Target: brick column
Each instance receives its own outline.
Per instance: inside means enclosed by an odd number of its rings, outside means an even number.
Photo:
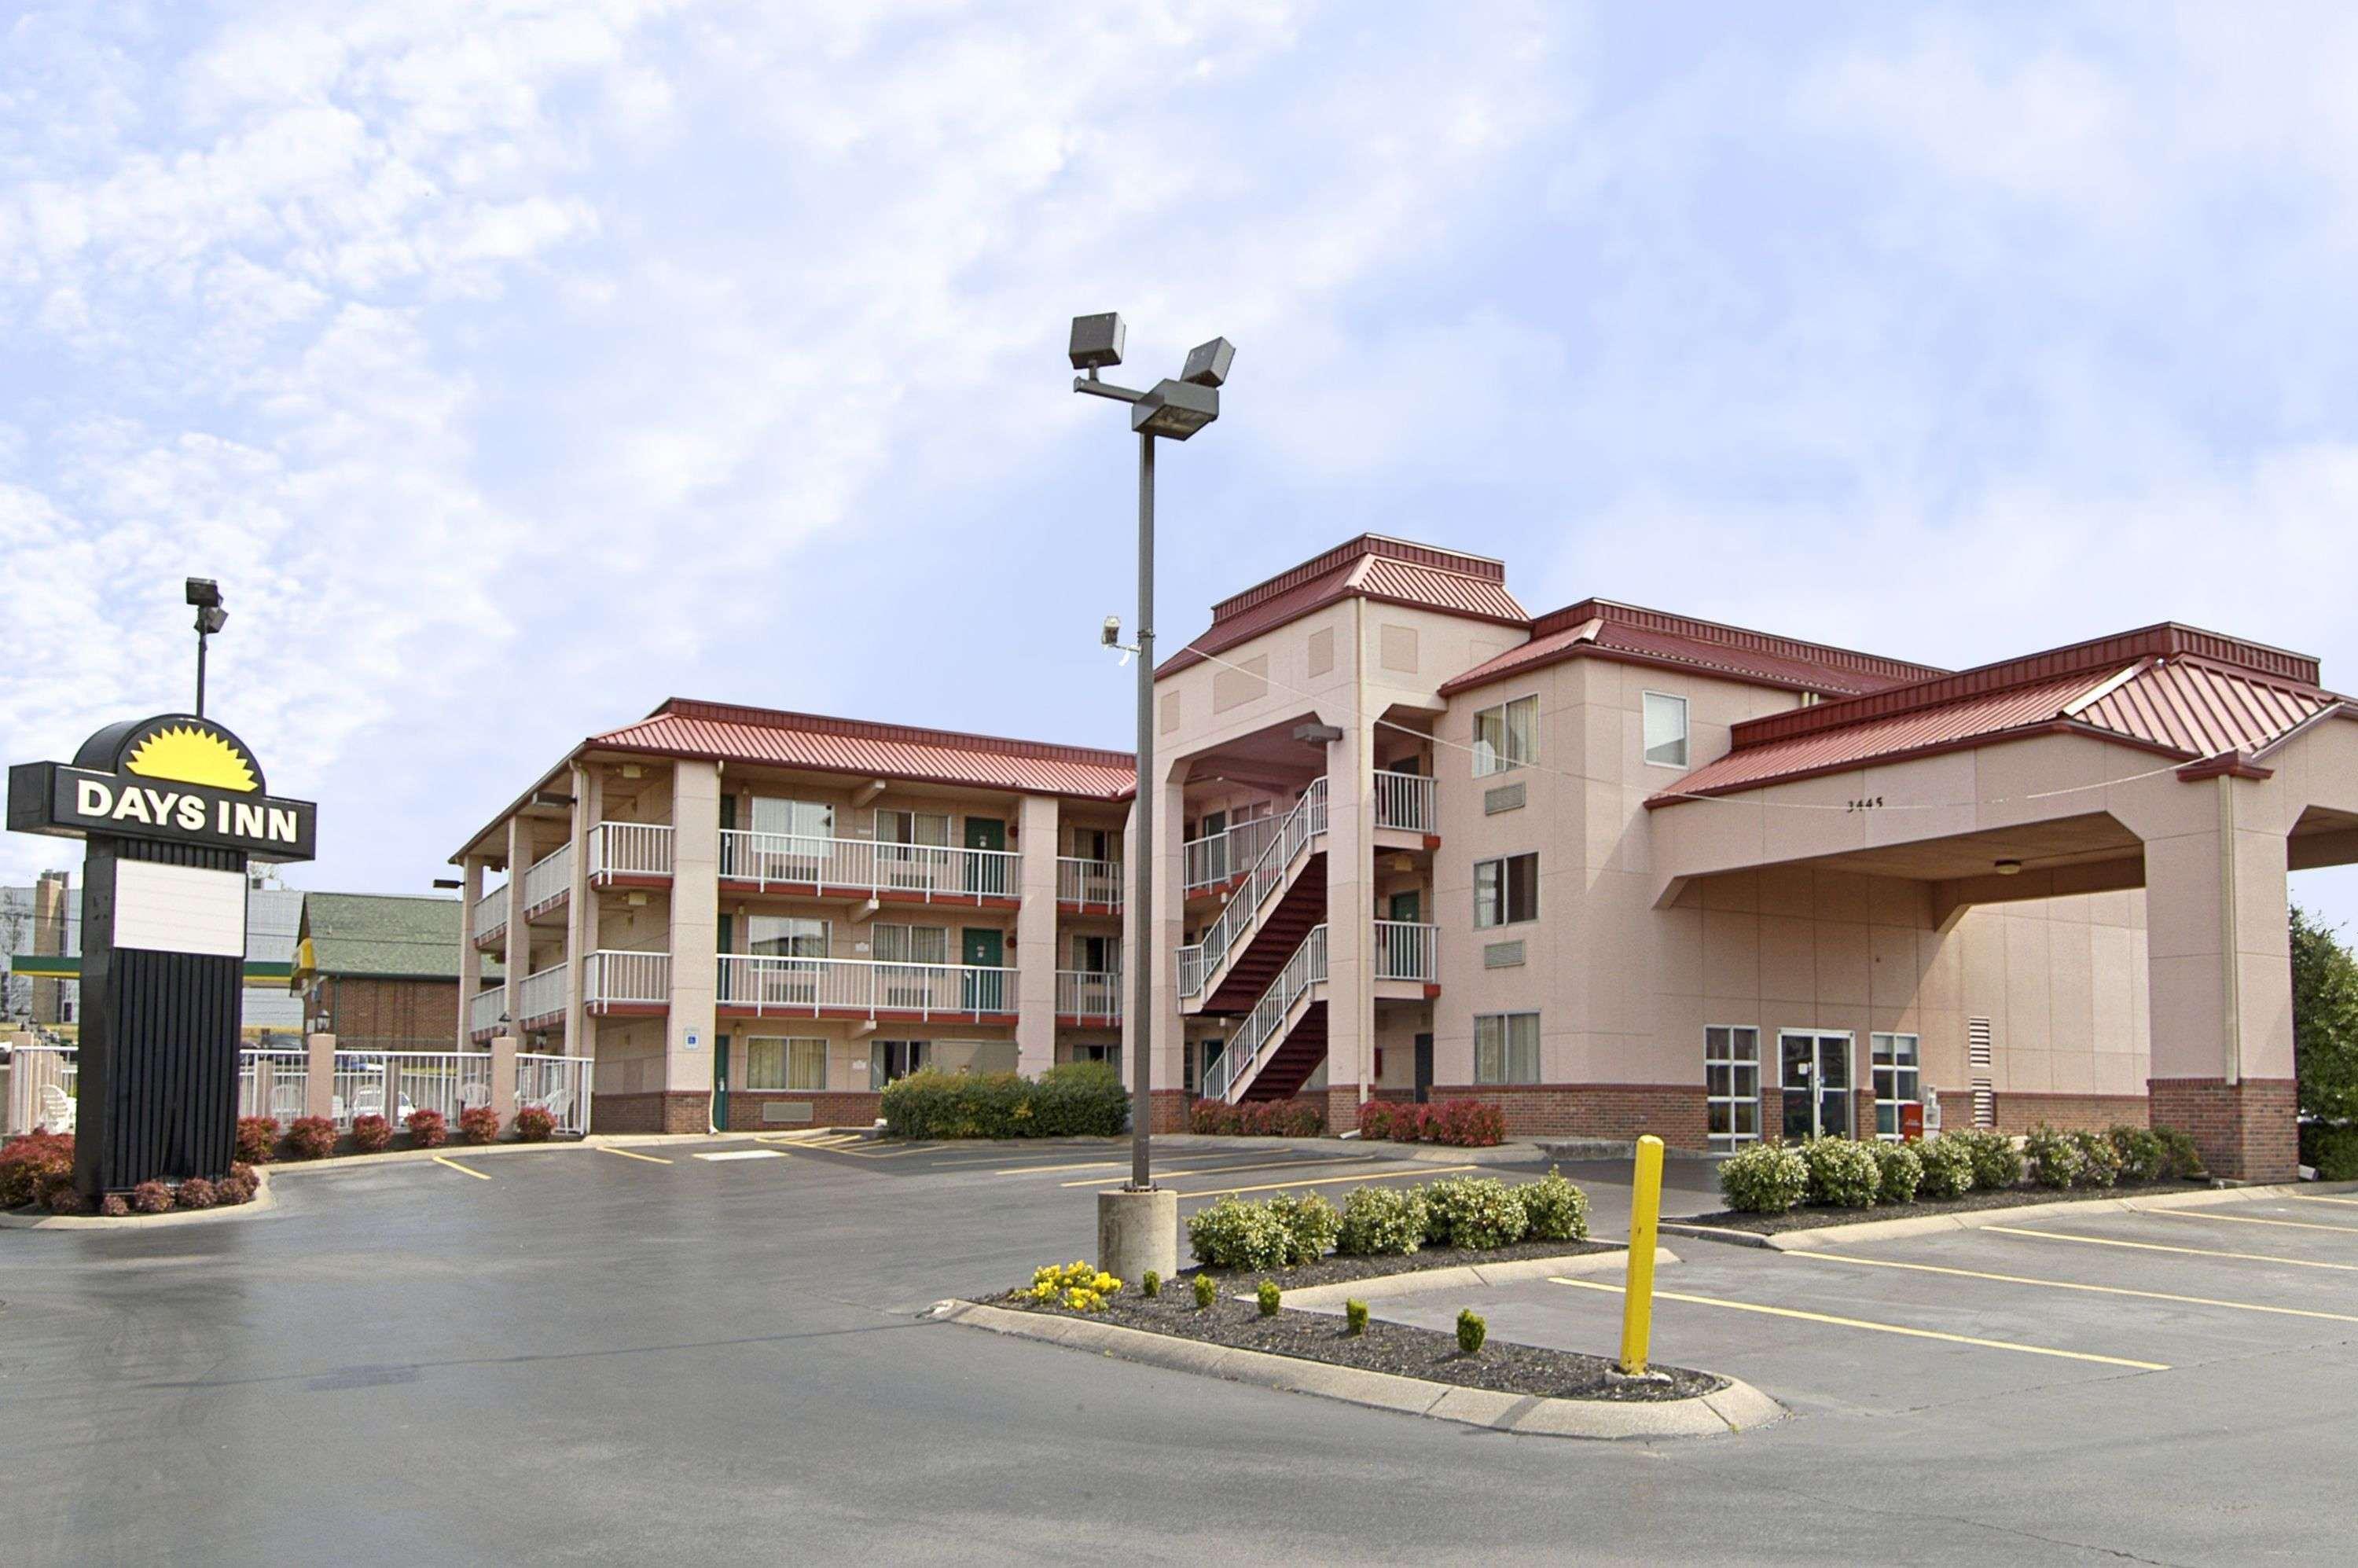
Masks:
[[[1020,903],[1015,935],[1018,1071],[1034,1077],[1055,1063],[1056,973],[1063,960],[1058,949],[1057,894],[1059,836],[1059,803],[1054,796],[1023,796],[1021,802],[1016,840],[1021,855],[1019,875]]]
[[[512,1122],[516,1108],[518,1038],[514,1033],[503,1033],[493,1038],[491,1044],[490,1104],[500,1119],[500,1124],[503,1129]]]

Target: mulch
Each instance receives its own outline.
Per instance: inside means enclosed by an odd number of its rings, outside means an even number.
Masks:
[[[1449,1247],[1424,1247],[1413,1254],[1362,1256],[1330,1255],[1319,1260],[1289,1268],[1258,1271],[1232,1271],[1199,1266],[1184,1271],[1175,1282],[1183,1287],[1195,1273],[1208,1273],[1228,1289],[1240,1282],[1271,1279],[1285,1290],[1439,1269],[1536,1258],[1577,1256],[1598,1251],[1621,1250],[1619,1244],[1593,1241],[1529,1240],[1503,1247],[1481,1249]]]
[[[1726,1379],[1710,1374],[1657,1366],[1661,1379],[1622,1379],[1606,1358],[1491,1339],[1472,1357],[1459,1351],[1454,1334],[1370,1319],[1363,1336],[1347,1335],[1341,1316],[1284,1308],[1272,1317],[1260,1317],[1256,1303],[1234,1300],[1224,1292],[1208,1310],[1195,1307],[1191,1292],[1174,1283],[1151,1301],[1127,1289],[1104,1309],[1087,1314],[1037,1303],[1015,1292],[988,1303],[1006,1308],[1072,1316],[1233,1347],[1504,1393],[1581,1400],[1651,1402],[1700,1396],[1727,1387]],[[1560,1253],[1577,1244],[1550,1243]],[[1495,1259],[1509,1249],[1477,1255]]]
[[[1863,1208],[1802,1206],[1780,1215],[1728,1211],[1681,1217],[1664,1223],[1687,1224],[1768,1235],[1811,1228],[1950,1213],[2003,1209],[2039,1204],[2093,1200],[2205,1189],[2207,1180],[2173,1179],[2161,1181],[2123,1182],[2111,1188],[2051,1189],[2028,1185],[2000,1191],[1976,1190],[1952,1199],[1921,1199],[1902,1205],[1882,1205]]]

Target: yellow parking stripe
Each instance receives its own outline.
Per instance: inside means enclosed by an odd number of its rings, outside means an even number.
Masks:
[[[1176,1195],[1182,1197],[1238,1195],[1268,1191],[1288,1191],[1304,1187],[1397,1179],[1403,1176],[1459,1173],[1481,1169],[1476,1164],[1446,1166],[1424,1166],[1414,1170],[1368,1173],[1293,1182],[1282,1182],[1236,1187],[1222,1186],[1177,1192]]]
[[[438,1154],[433,1157],[435,1162],[475,1178],[487,1181],[492,1179],[488,1174],[467,1166]]]
[[[1282,1161],[1234,1165],[1214,1165],[1194,1164],[1183,1169],[1174,1166],[1164,1167],[1166,1173],[1177,1175],[1238,1173],[1296,1168],[1310,1168],[1366,1162],[1312,1157]],[[1125,1177],[1096,1178],[1060,1184],[1066,1187],[1119,1185],[1129,1179]],[[1125,1168],[1129,1162],[1120,1162]]]
[[[1781,1254],[1792,1260],[1891,1269],[2046,1288],[2350,1323],[2358,1323],[2358,1314],[2249,1303],[2082,1282],[2023,1276],[1883,1259],[1873,1259],[1824,1251],[1800,1251]]]
[[[2170,1369],[2164,1364],[1973,1336],[1752,1303],[1657,1290],[1656,1298],[1864,1330],[2007,1351],[2155,1371]],[[1551,1276],[1551,1284],[1621,1293],[1625,1287],[1599,1281]]]
[[[2295,1194],[2288,1195],[2296,1201],[2344,1205],[2352,1206],[2358,1206],[2358,1198],[2316,1195]]]
[[[2146,1210],[2138,1212],[2161,1215],[2168,1217],[2317,1230],[2358,1235],[2358,1227],[2268,1218],[2259,1217],[2216,1214],[2202,1210]]]
[[[632,1151],[608,1145],[600,1145],[602,1152],[643,1162],[667,1164],[675,1162],[669,1159],[638,1153]]]
[[[2050,1231],[2033,1228],[1992,1225],[1980,1227],[1985,1232],[2169,1253],[2267,1262],[2278,1264],[2358,1272],[2358,1263],[2346,1263],[2122,1239]]]

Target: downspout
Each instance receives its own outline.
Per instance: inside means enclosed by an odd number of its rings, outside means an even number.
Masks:
[[[2223,773],[2216,780],[2219,805],[2218,829],[2221,847],[2220,878],[2223,1006],[2223,1072],[2225,1084],[2232,1087],[2240,1084],[2242,1050],[2240,1012],[2238,902],[2236,876],[2234,783],[2233,773]]]

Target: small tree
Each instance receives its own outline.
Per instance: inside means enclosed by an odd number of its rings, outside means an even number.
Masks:
[[[2358,960],[2338,937],[2336,928],[2325,927],[2296,905],[2289,913],[2296,1065],[2299,1108],[2305,1112],[2331,1120],[2358,1119]]]

